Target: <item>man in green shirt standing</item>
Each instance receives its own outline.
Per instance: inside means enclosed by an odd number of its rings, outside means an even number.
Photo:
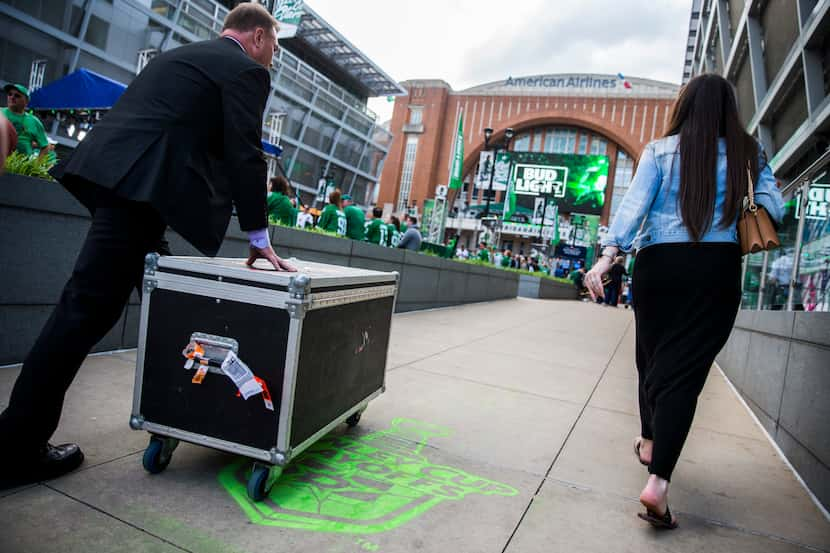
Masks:
[[[374,207],[372,213],[373,218],[366,222],[365,227],[365,240],[371,243],[386,247],[389,245],[388,240],[388,228],[382,219],[383,210],[379,207]]]
[[[348,238],[363,241],[365,233],[365,216],[363,211],[353,204],[352,198],[348,193],[342,196],[344,208],[343,210],[345,214],[347,222],[347,227],[346,234]]]
[[[7,95],[7,107],[2,110],[4,115],[11,123],[18,134],[17,151],[26,156],[30,156],[38,151],[40,156],[44,156],[54,149],[49,142],[42,122],[34,115],[25,111],[29,101],[29,90],[21,84],[8,84],[3,88]]]
[[[336,188],[329,196],[329,203],[323,210],[317,223],[317,227],[329,232],[335,233],[339,236],[346,236],[347,226],[347,221],[346,216],[342,209],[342,204],[341,191]]]

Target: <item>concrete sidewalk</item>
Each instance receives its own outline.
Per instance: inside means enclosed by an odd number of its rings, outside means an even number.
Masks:
[[[253,506],[239,492],[243,470],[234,456],[187,444],[179,445],[166,472],[150,476],[140,465],[148,434],[128,429],[134,370],[134,351],[90,357],[70,391],[55,442],[79,441],[88,458],[80,471],[48,483],[0,493],[0,552],[283,552],[527,552],[580,551],[601,552],[685,551],[771,552],[830,551],[830,526],[717,370],[713,370],[702,395],[694,425],[674,477],[670,502],[682,525],[674,532],[656,532],[635,516],[642,509],[636,500],[647,475],[632,455],[632,441],[639,432],[632,313],[583,303],[517,299],[394,316],[386,393],[369,405],[357,429],[340,428],[307,457],[296,461],[298,476],[277,485],[268,501]],[[0,368],[0,408],[4,406],[18,369]]]

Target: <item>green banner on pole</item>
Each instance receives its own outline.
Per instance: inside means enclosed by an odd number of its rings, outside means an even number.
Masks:
[[[463,111],[459,118],[459,124],[453,154],[453,158],[449,186],[450,189],[459,189],[462,187],[463,173],[464,144],[463,133]]]
[[[290,38],[295,36],[300,25],[304,13],[303,0],[277,0],[274,5],[273,14],[279,25],[278,39],[285,38]]]
[[[509,221],[516,211],[516,199],[515,185],[513,180],[509,180],[508,184],[506,196],[504,204],[503,216],[502,217],[504,221]]]
[[[551,245],[555,247],[559,243],[560,239],[559,226],[559,213],[558,206],[554,205],[554,222],[553,226],[554,230],[551,239]]]

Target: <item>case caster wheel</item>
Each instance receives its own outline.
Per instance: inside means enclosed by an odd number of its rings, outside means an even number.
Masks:
[[[256,502],[264,500],[268,495],[273,485],[279,478],[282,472],[282,467],[276,466],[269,466],[258,463],[254,463],[247,485],[247,494],[250,499]]]
[[[359,422],[361,418],[362,411],[357,411],[348,417],[345,421],[349,428],[354,428]]]
[[[173,451],[178,446],[178,440],[156,436],[152,436],[143,456],[142,460],[144,469],[151,474],[157,474],[165,470],[171,460]]]

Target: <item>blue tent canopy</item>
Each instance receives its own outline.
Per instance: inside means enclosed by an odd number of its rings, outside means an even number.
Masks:
[[[112,107],[127,87],[121,83],[83,68],[76,71],[37,90],[32,93],[29,108],[38,110],[51,109],[59,110],[76,109],[108,109]]]
[[[82,68],[33,92],[30,99],[29,108],[36,110],[103,110],[110,109],[126,89],[126,85],[86,69]],[[281,147],[262,140],[262,147],[264,152],[275,157],[279,157],[283,151]]]
[[[264,153],[275,157],[279,157],[282,153],[283,149],[279,146],[268,142],[264,140],[261,141]]]

